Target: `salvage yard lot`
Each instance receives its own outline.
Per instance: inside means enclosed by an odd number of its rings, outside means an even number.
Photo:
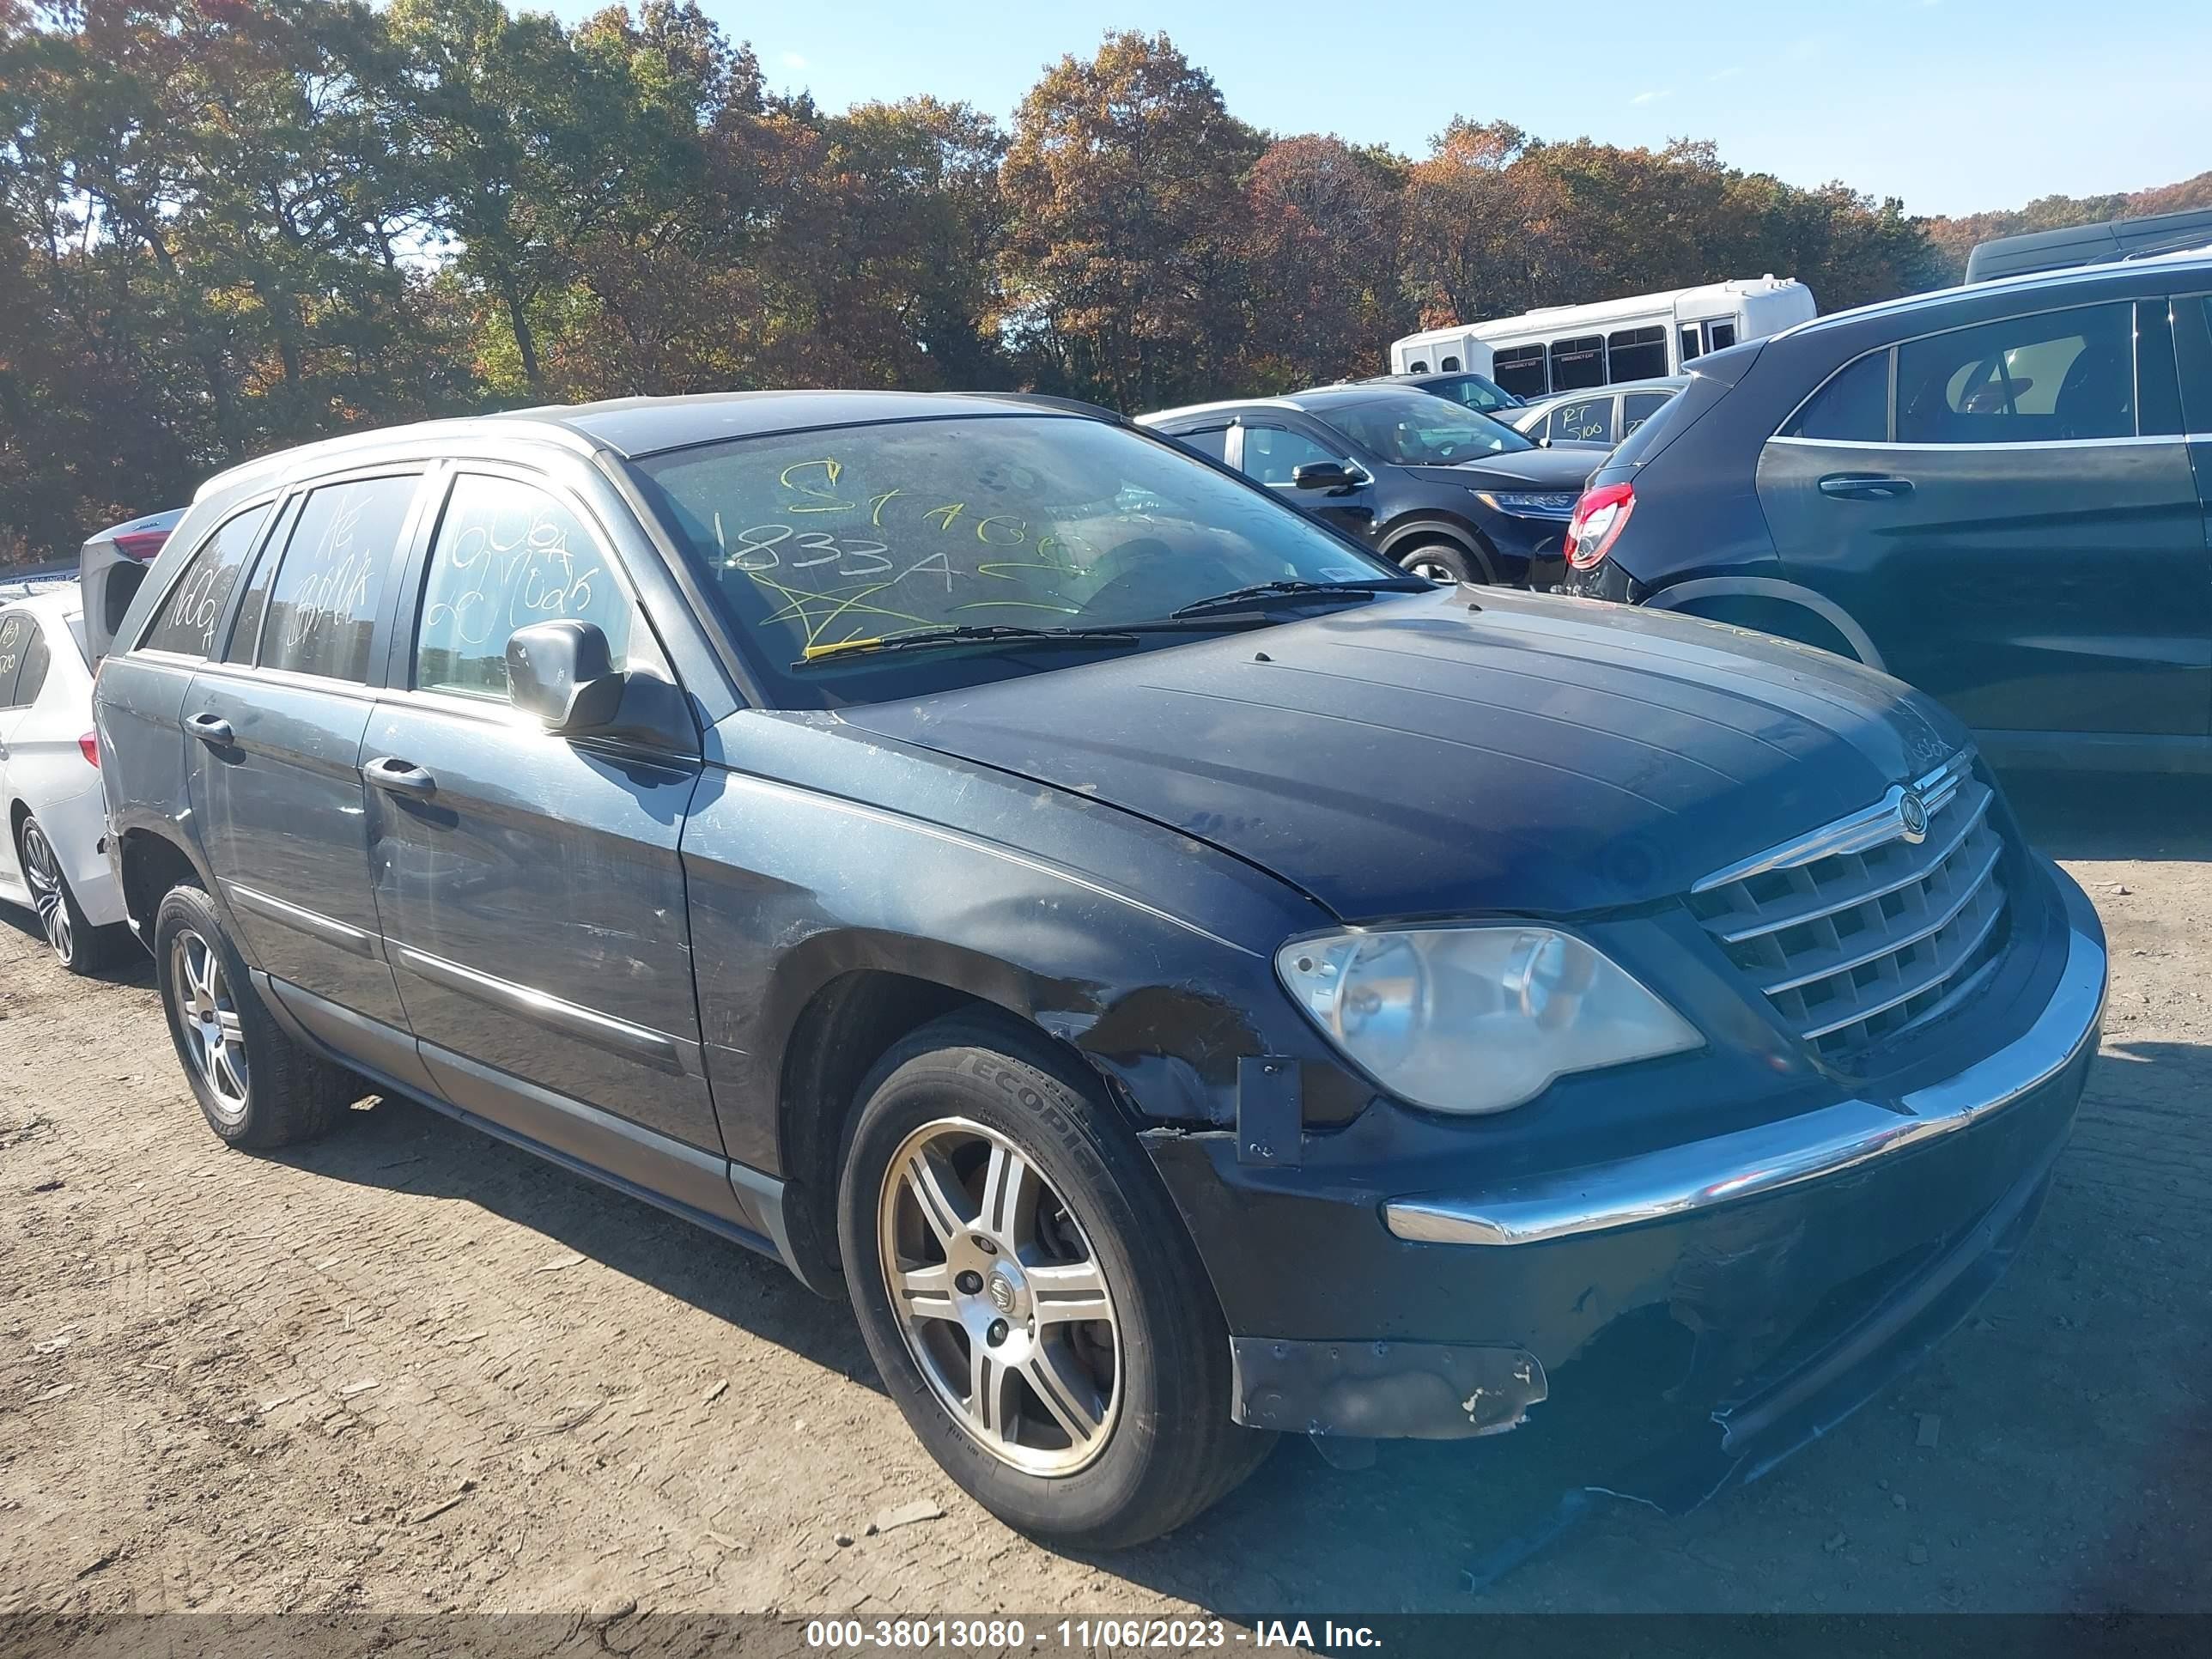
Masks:
[[[2212,1493],[2212,834],[2201,788],[2027,781],[2016,789],[2034,834],[2087,885],[2109,929],[2115,975],[2102,1052],[2042,1224],[2008,1279],[1930,1361],[1778,1473],[1679,1522],[1612,1502],[1478,1595],[1466,1570],[1544,1523],[1561,1492],[1541,1430],[1440,1449],[1386,1445],[1375,1468],[1341,1474],[1289,1443],[1244,1489],[1181,1534],[1140,1550],[1090,1561],[1041,1549],[983,1514],[939,1472],[881,1394],[847,1310],[808,1295],[778,1267],[405,1103],[368,1103],[329,1140],[270,1158],[227,1152],[204,1129],[168,1044],[147,963],[90,984],[54,970],[21,924],[0,927],[0,1611],[783,1610],[793,1613],[1141,1613],[1198,1607],[1241,1617],[1430,1609],[1891,1610],[2205,1608]]]

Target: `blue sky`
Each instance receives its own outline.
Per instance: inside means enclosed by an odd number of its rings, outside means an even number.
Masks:
[[[1092,50],[1108,28],[1164,29],[1218,81],[1233,112],[1277,131],[1328,131],[1418,155],[1454,113],[1510,119],[1538,136],[1658,145],[1673,135],[1713,138],[1729,163],[1810,185],[1835,178],[1928,215],[2021,205],[2033,196],[2143,188],[2212,168],[2212,7],[2199,0],[2141,0],[2120,9],[2036,0],[1710,0],[1699,4],[1537,0],[1474,7],[1280,0],[1264,5],[1054,0],[1043,4],[855,0],[811,5],[701,2],[732,36],[751,40],[775,84],[809,88],[828,107],[927,92],[1007,116],[1048,61]],[[550,9],[574,20],[605,0],[553,0]]]

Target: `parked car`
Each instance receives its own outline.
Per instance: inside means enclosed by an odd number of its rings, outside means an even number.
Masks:
[[[1510,413],[1523,407],[1522,400],[1478,373],[1430,373],[1370,377],[1346,384],[1369,386],[1397,386],[1426,392],[1484,415],[1510,422]]]
[[[1018,1528],[1097,1547],[1161,1534],[1231,1490],[1282,1430],[1332,1438],[1477,1437],[1616,1395],[1686,1419],[1666,1490],[1697,1497],[1820,1432],[1964,1314],[2012,1255],[2066,1139],[2095,1038],[2106,972],[2096,916],[2073,883],[2033,852],[1954,721],[1917,693],[1840,659],[1684,618],[1413,581],[1232,474],[1122,422],[1016,397],[811,392],[623,401],[345,436],[227,472],[205,485],[127,615],[96,690],[112,856],[194,1095],[222,1140],[267,1148],[322,1131],[362,1085],[422,1102],[781,1259],[809,1285],[850,1297],[890,1396],[953,1479]]]
[[[1369,383],[1314,389],[1287,397],[1209,404],[1139,416],[1138,423],[1169,434],[1243,472],[1278,495],[1413,572],[1436,581],[1547,586],[1563,574],[1564,531],[1585,479],[1601,458],[1595,446],[1546,449],[1492,418],[1410,388]]]
[[[1964,281],[1972,283],[2002,277],[2204,248],[2212,244],[2212,207],[2012,234],[1978,243],[1969,253]]]
[[[1698,362],[1689,386],[1612,454],[1580,504],[1571,590],[1758,627],[1855,657],[1917,684],[1948,704],[2000,763],[2212,769],[2212,256],[2117,264],[1977,284],[1844,313]]]
[[[1587,443],[1613,447],[1632,433],[1689,382],[1686,374],[1625,384],[1592,393],[1572,393],[1535,400],[1498,417],[1538,443]]]
[[[56,960],[73,972],[100,972],[132,948],[121,890],[105,854],[105,821],[91,708],[92,677],[85,653],[78,583],[65,579],[0,584],[0,901],[31,909]]]

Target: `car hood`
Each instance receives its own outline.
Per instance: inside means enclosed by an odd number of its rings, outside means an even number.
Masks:
[[[1475,488],[1495,487],[1539,490],[1579,491],[1589,474],[1602,462],[1604,452],[1601,447],[1554,447],[1480,458],[1457,465],[1409,468],[1423,478]]]
[[[1808,647],[1686,617],[1552,596],[1463,588],[1376,601],[1356,610],[902,702],[842,710],[851,725],[1105,801],[1202,840],[1276,874],[1348,921],[1512,912],[1562,916],[1682,895],[1704,874],[1877,801],[1890,784],[1923,775],[1961,746],[1964,736],[1931,702],[1894,681]]]

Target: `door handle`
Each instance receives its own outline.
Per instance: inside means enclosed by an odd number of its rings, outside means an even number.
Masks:
[[[404,760],[391,757],[382,757],[369,760],[362,769],[363,777],[370,785],[395,793],[425,799],[435,793],[435,783],[433,775],[428,770]]]
[[[1817,482],[1822,494],[1836,498],[1871,501],[1899,499],[1912,494],[1915,486],[1911,479],[1888,475],[1845,473],[1825,476]]]
[[[230,746],[235,740],[234,730],[229,722],[217,715],[204,712],[189,716],[184,723],[186,730],[193,736],[212,747]]]

